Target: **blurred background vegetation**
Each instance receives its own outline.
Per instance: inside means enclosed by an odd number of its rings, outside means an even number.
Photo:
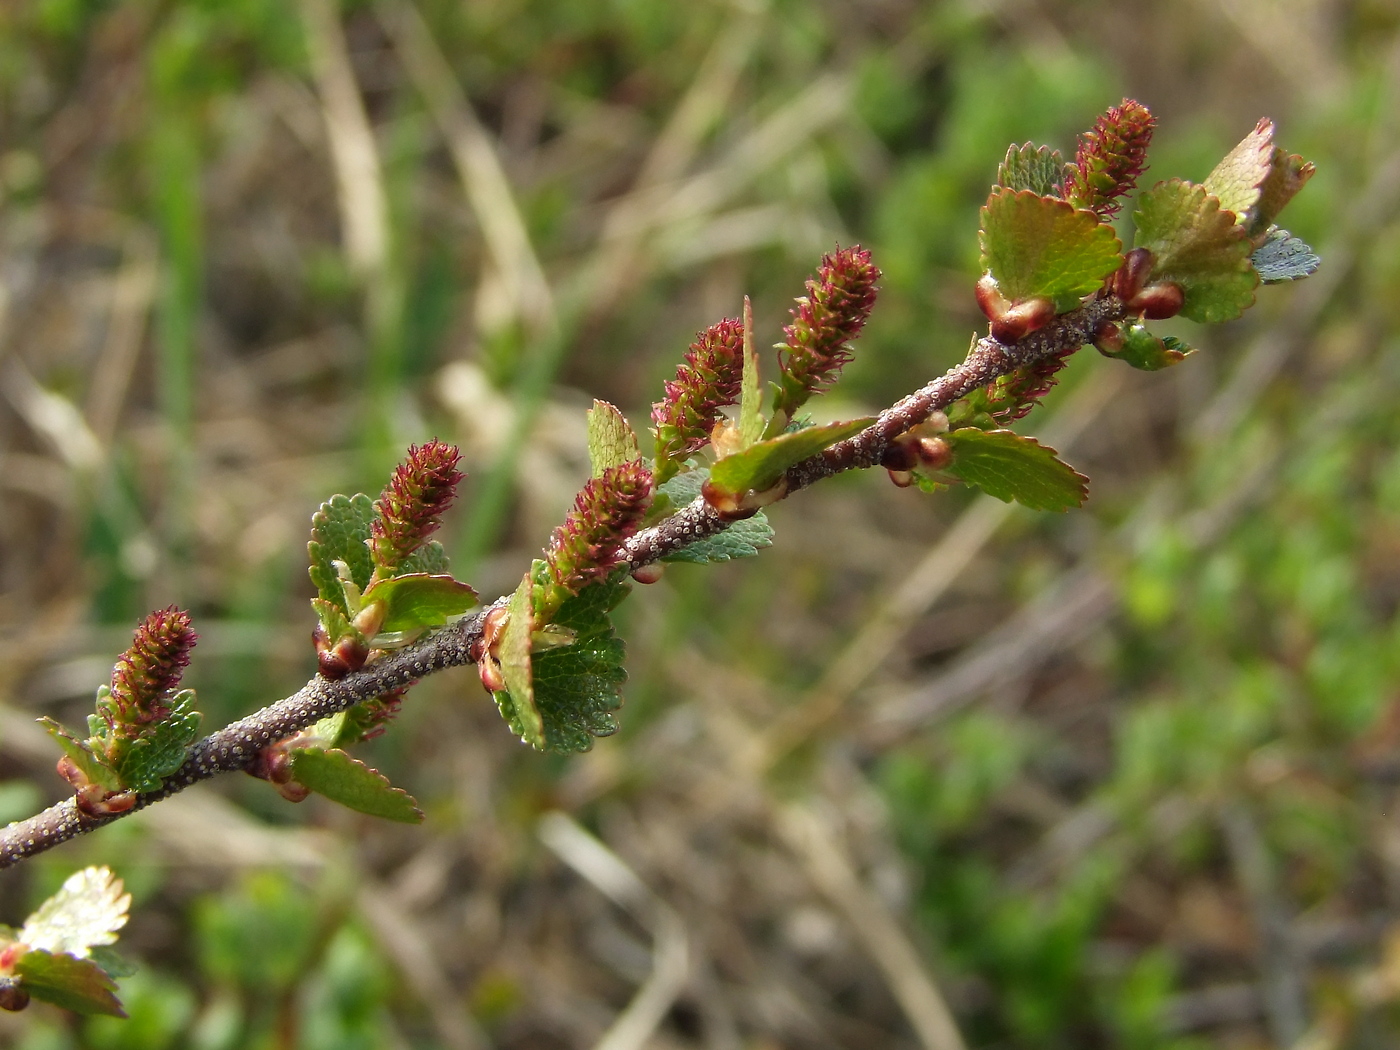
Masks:
[[[123,948],[142,968],[122,986],[131,1021],[80,1021],[40,1005],[0,1019],[0,1046],[59,1048],[574,1048],[950,1048],[939,1004],[952,1008],[968,1048],[1359,1050],[1400,1044],[1400,281],[1400,11],[1391,1],[705,0],[18,0],[0,12],[0,820],[23,816],[63,794],[38,715],[78,724],[140,614],[175,601],[192,610],[202,639],[189,674],[211,729],[293,690],[314,671],[304,550],[309,515],[330,492],[377,491],[406,444],[435,435],[462,444],[472,478],[444,533],[456,569],[488,597],[510,590],[585,476],[583,410],[596,395],[642,422],[693,333],[752,297],[766,346],[822,250],[859,240],[885,271],[882,297],[830,413],[877,410],[958,360],[975,328],[976,213],[1007,143],[1032,139],[1062,147],[1125,94],[1146,102],[1161,120],[1149,179],[1203,175],[1265,113],[1320,170],[1286,223],[1323,253],[1323,271],[1303,285],[1264,289],[1246,319],[1210,330],[1172,329],[1203,351],[1169,373],[1141,374],[1083,352],[1045,408],[1023,422],[1094,479],[1086,510],[1041,517],[959,491],[932,498],[871,476],[838,478],[773,509],[777,546],[737,566],[677,566],[619,610],[631,671],[621,733],[580,758],[540,757],[513,740],[469,669],[424,681],[367,756],[421,800],[425,827],[386,826],[315,800],[293,807],[249,777],[202,786],[0,877],[0,918],[13,923],[82,863],[111,863],[136,898]]]

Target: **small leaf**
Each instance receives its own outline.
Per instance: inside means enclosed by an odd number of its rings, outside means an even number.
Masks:
[[[1037,147],[1028,142],[1018,147],[1012,144],[998,169],[996,180],[997,185],[1016,191],[1027,190],[1041,197],[1062,197],[1066,172],[1064,159],[1058,151],[1046,146]]]
[[[353,496],[336,495],[322,505],[312,520],[312,539],[308,545],[311,578],[323,600],[333,603],[350,616],[343,588],[333,562],[342,561],[348,565],[353,582],[362,590],[369,584],[374,568],[368,542],[376,515],[372,499],[363,494]]]
[[[14,973],[21,981],[21,987],[34,998],[82,1014],[103,1014],[123,1018],[127,1016],[114,993],[117,984],[94,960],[76,958],[71,955],[34,949],[25,953],[16,963]]]
[[[696,563],[719,562],[756,555],[760,549],[771,546],[774,533],[764,513],[760,511],[748,518],[741,519],[730,524],[721,532],[686,546],[664,557],[662,561]],[[666,495],[675,506],[686,506],[700,495],[702,485],[709,476],[709,469],[700,468],[678,475],[662,486],[658,493]]]
[[[1105,356],[1124,361],[1136,369],[1147,371],[1157,371],[1179,363],[1195,351],[1173,337],[1159,338],[1142,325],[1125,323],[1118,327],[1124,337],[1122,349],[1112,353],[1101,351]]]
[[[142,736],[129,744],[119,761],[118,770],[123,786],[142,793],[160,790],[165,777],[175,772],[183,763],[191,745],[197,738],[202,715],[194,709],[195,695],[194,690],[183,690],[170,700],[171,712],[166,718],[142,728]]]
[[[383,774],[339,749],[331,750],[297,748],[290,750],[292,778],[308,788],[346,807],[365,814],[404,823],[421,823],[424,818],[414,799],[401,789],[393,786]]]
[[[90,783],[100,786],[105,792],[114,793],[122,789],[121,779],[116,771],[94,752],[88,742],[75,736],[65,726],[48,716],[37,719],[61,747],[64,753],[84,775]],[[105,730],[105,723],[96,718],[96,726],[89,726],[92,731]],[[99,699],[103,694],[104,686],[99,691]],[[96,716],[89,716],[91,722]]]
[[[737,494],[749,491],[762,491],[773,485],[789,467],[869,427],[876,417],[863,417],[855,420],[810,427],[758,442],[742,451],[722,458],[713,465],[710,475],[711,485],[722,491]]]
[[[359,631],[352,625],[346,616],[342,606],[319,597],[310,599],[329,640],[332,645],[343,637],[359,635]]]
[[[992,274],[1002,295],[1012,303],[1043,296],[1054,302],[1057,313],[1077,307],[1080,299],[1101,287],[1105,278],[1121,266],[1121,245],[1111,226],[1101,222],[1093,212],[1076,208],[1058,199],[1000,187],[993,189],[983,210],[980,240],[983,268]]]
[[[532,665],[534,568],[525,575],[507,606],[508,618],[496,651],[506,688],[493,694],[501,714],[515,734],[524,742],[540,750],[546,749],[544,723],[535,701]]]
[[[758,441],[764,431],[765,423],[762,413],[762,395],[759,371],[759,363],[753,335],[752,309],[750,301],[746,295],[744,304],[743,365],[738,431],[741,448],[746,449]]]
[[[110,977],[118,979],[130,976],[138,970],[138,966],[111,947],[98,945],[91,948],[89,952],[89,958],[101,968]]]
[[[1154,253],[1154,266],[1148,283],[1166,280],[1181,286],[1185,296],[1180,314],[1203,324],[1236,319],[1254,302],[1254,290],[1260,279],[1249,260],[1251,246],[1243,228],[1236,224],[1234,214],[1220,207],[1220,201],[1201,186],[1175,179],[1140,194],[1134,218],[1137,229],[1137,245]]]
[[[620,582],[608,581],[588,587],[561,605],[551,624],[575,631],[575,641],[570,645],[551,648],[533,655],[533,680],[534,702],[543,723],[544,749],[557,752],[580,752],[590,749],[594,738],[611,735],[618,728],[612,713],[623,703],[619,688],[628,676],[623,668],[624,645],[615,635],[608,614],[631,590]]]
[[[425,573],[431,575],[444,575],[448,573],[449,560],[441,543],[435,540],[429,540],[422,545],[399,566],[398,573],[402,575]]]
[[[973,428],[960,428],[943,435],[953,448],[954,458],[947,472],[1005,502],[1016,501],[1032,509],[1062,511],[1081,505],[1087,498],[1087,479],[1058,458],[1054,449],[1043,446],[1033,439],[1007,430],[984,431]]]
[[[127,923],[131,897],[123,891],[123,885],[107,867],[88,867],[69,876],[60,889],[29,916],[18,935],[18,940],[31,948],[83,958],[93,946],[114,944],[117,939],[116,932]]]
[[[419,628],[440,626],[478,604],[478,596],[472,588],[448,575],[409,574],[397,576],[374,584],[364,595],[366,605],[372,601],[382,602],[387,606],[380,632],[412,631]]]
[[[1282,228],[1274,227],[1269,232],[1267,238],[1252,254],[1251,262],[1265,285],[1306,278],[1319,268],[1321,260],[1306,243]]]
[[[1275,128],[1272,122],[1264,117],[1221,161],[1203,182],[1205,190],[1219,199],[1222,208],[1235,214],[1242,223],[1246,222],[1247,213],[1259,202],[1261,188],[1271,170],[1274,151],[1273,137]]]
[[[588,436],[588,447],[592,477],[600,477],[605,470],[640,458],[637,436],[628,422],[619,410],[608,402],[596,400],[587,414]]]

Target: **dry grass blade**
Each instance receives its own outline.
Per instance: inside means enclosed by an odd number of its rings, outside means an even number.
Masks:
[[[539,337],[554,335],[559,326],[553,296],[500,158],[436,42],[411,1],[391,2],[385,0],[376,7],[384,24],[391,33],[405,70],[426,103],[445,140],[470,204],[480,226],[508,302],[508,315],[520,318]]]
[[[966,1044],[940,991],[923,966],[917,952],[887,908],[864,887],[825,821],[809,808],[795,803],[784,805],[776,814],[775,826],[785,843],[802,861],[806,871],[820,892],[844,915],[863,946],[880,967],[925,1050],[966,1050]]]
[[[654,940],[653,971],[629,1004],[595,1046],[594,1050],[642,1050],[688,981],[690,969],[688,936],[678,915],[648,889],[642,881],[617,855],[565,814],[553,812],[540,819],[539,837],[550,849],[608,898],[631,913],[651,931]]]

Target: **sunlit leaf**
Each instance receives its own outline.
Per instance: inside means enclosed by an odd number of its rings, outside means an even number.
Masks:
[[[1265,118],[1226,155],[1204,181],[1204,189],[1219,199],[1221,207],[1233,213],[1242,221],[1259,200],[1261,187],[1270,173],[1274,151],[1274,124]]]
[[[424,818],[414,799],[401,789],[393,786],[383,774],[339,749],[298,748],[290,750],[292,778],[307,788],[353,810],[369,815],[404,823],[421,823]]]
[[[383,602],[387,608],[380,630],[384,632],[409,631],[425,627],[440,626],[478,604],[478,596],[471,587],[447,575],[430,575],[410,574],[379,581],[364,594],[364,602]]]
[[[1093,212],[1072,207],[1069,203],[1026,190],[1018,192],[1000,186],[993,190],[982,210],[980,241],[983,268],[993,276],[1002,295],[1012,303],[1039,297],[1051,299],[1058,313],[1075,308],[1082,297],[1096,291],[1107,277],[1121,265],[1121,245],[1112,227],[1100,221]]]
[[[194,709],[195,693],[191,690],[182,690],[169,701],[172,710],[167,717],[143,727],[141,736],[130,743],[121,757],[118,770],[123,786],[142,793],[159,790],[165,778],[176,771],[183,763],[191,745],[197,738],[202,715]]]
[[[1087,498],[1087,478],[1060,460],[1054,449],[1043,446],[1033,439],[1007,430],[982,431],[973,427],[951,430],[943,436],[953,448],[954,458],[947,472],[1003,501],[1016,501],[1032,509],[1062,511],[1081,505]]]
[[[533,643],[533,572],[526,574],[507,606],[508,619],[496,651],[506,688],[495,692],[494,696],[501,714],[512,730],[522,741],[542,751],[546,746],[544,723],[535,701],[531,651]]]
[[[131,897],[123,891],[123,883],[107,867],[88,867],[69,876],[60,889],[29,916],[17,936],[18,941],[32,948],[84,958],[91,947],[116,943],[118,931],[127,923]]]
[[[761,491],[773,485],[789,467],[869,427],[876,417],[864,417],[859,419],[806,428],[757,442],[743,451],[721,458],[711,467],[710,482],[721,491],[736,494],[751,491]]]
[[[1251,245],[1244,230],[1204,187],[1175,179],[1140,194],[1134,218],[1137,229],[1137,245],[1154,253],[1154,265],[1149,281],[1170,281],[1182,287],[1185,298],[1180,314],[1199,323],[1220,322],[1237,318],[1252,304],[1259,276],[1250,262]]]
[[[615,635],[608,614],[631,590],[620,582],[609,581],[587,587],[560,607],[551,624],[574,631],[575,642],[533,654],[533,699],[543,722],[544,750],[563,752],[587,751],[596,737],[609,736],[618,728],[612,712],[622,705],[620,689],[627,676],[623,667],[624,645]]]

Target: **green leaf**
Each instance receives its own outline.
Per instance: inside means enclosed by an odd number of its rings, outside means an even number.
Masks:
[[[130,976],[138,970],[137,965],[115,950],[107,946],[95,946],[89,950],[89,958],[111,977],[117,979]]]
[[[1321,261],[1308,244],[1285,230],[1275,226],[1269,232],[1267,238],[1252,254],[1251,261],[1263,284],[1272,284],[1305,278],[1317,271]]]
[[[69,876],[60,889],[29,916],[16,938],[30,948],[84,958],[92,947],[113,944],[117,939],[116,932],[127,923],[131,897],[123,891],[123,883],[106,867],[88,867]]]
[[[1154,266],[1149,282],[1169,281],[1180,285],[1186,297],[1180,314],[1203,324],[1236,319],[1252,304],[1259,276],[1250,262],[1251,246],[1243,228],[1236,224],[1233,214],[1221,208],[1220,201],[1201,186],[1173,179],[1141,194],[1133,217],[1137,228],[1136,244],[1154,252]]]
[[[414,799],[401,789],[394,787],[383,774],[339,749],[331,750],[295,748],[290,751],[292,776],[298,783],[342,805],[361,813],[404,823],[421,823],[424,818]]]
[[[1242,224],[1247,221],[1247,214],[1259,201],[1261,187],[1271,172],[1274,150],[1272,122],[1266,119],[1261,121],[1220,162],[1203,183],[1205,190],[1219,199],[1221,208],[1232,212]]]
[[[637,436],[626,419],[616,407],[604,401],[595,400],[587,415],[589,456],[592,477],[600,477],[605,470],[640,458]]]
[[[513,732],[524,742],[540,750],[546,749],[545,724],[535,701],[532,664],[534,570],[526,574],[508,604],[508,619],[496,650],[506,688],[494,693],[498,708]]]
[[[431,575],[448,575],[449,559],[440,542],[433,540],[429,540],[412,553],[399,567],[398,574],[403,575],[425,573]]]
[[[973,428],[951,430],[943,436],[953,447],[954,460],[945,471],[1005,502],[1016,501],[1032,509],[1062,511],[1081,505],[1087,498],[1087,479],[1058,458],[1054,449],[1043,446],[1033,439],[1007,430],[984,431]]]
[[[1014,191],[1026,190],[1043,197],[1062,197],[1065,178],[1065,163],[1061,154],[1048,146],[1037,147],[1028,142],[1019,147],[1012,144],[998,169],[996,183],[1001,186]]]
[[[114,993],[117,984],[94,960],[76,958],[71,955],[35,949],[25,953],[16,963],[14,973],[21,981],[21,987],[34,998],[82,1014],[103,1014],[125,1018],[126,1014]]]
[[[854,420],[810,427],[757,442],[743,451],[722,458],[712,466],[710,476],[711,485],[722,491],[737,494],[749,491],[762,491],[773,485],[789,467],[869,427],[877,417],[864,417]]]
[[[745,296],[744,314],[743,367],[741,382],[741,397],[738,424],[740,447],[746,449],[758,441],[764,431],[765,423],[762,413],[762,396],[759,372],[759,363],[753,335],[753,318],[750,300]]]
[[[195,695],[194,690],[182,690],[171,699],[172,711],[167,717],[142,728],[142,735],[127,746],[118,763],[117,769],[124,787],[143,793],[159,790],[165,777],[175,772],[183,763],[191,745],[197,738],[202,715],[194,709]]]
[[[733,522],[721,532],[691,544],[664,557],[662,561],[697,563],[719,562],[756,555],[760,549],[771,546],[774,533],[764,513],[760,511],[750,517]],[[709,469],[700,468],[678,475],[660,487],[657,495],[665,495],[676,506],[686,506],[700,495],[702,485],[709,476]]]
[[[565,602],[553,618],[552,624],[575,631],[575,641],[570,645],[551,648],[533,655],[533,680],[534,702],[543,722],[544,750],[559,752],[580,752],[590,749],[594,738],[611,735],[618,728],[612,712],[622,705],[620,689],[627,676],[623,667],[624,645],[615,635],[608,614],[631,590],[620,582],[609,581],[589,586]]]
[[[1058,313],[1076,308],[1081,298],[1099,289],[1105,279],[1121,265],[1121,245],[1111,226],[1101,222],[1093,212],[1075,208],[1065,201],[1032,193],[995,187],[982,210],[980,241],[983,268],[992,274],[1002,295],[1013,303],[1039,297],[1051,299]]]
[[[478,596],[472,588],[448,575],[407,574],[380,581],[372,586],[364,595],[366,605],[372,601],[384,603],[387,607],[380,631],[385,632],[410,631],[426,627],[441,626],[453,617],[461,615],[478,604]]]
[[[1195,351],[1173,337],[1159,338],[1142,325],[1134,323],[1123,323],[1118,326],[1124,340],[1122,349],[1113,353],[1101,351],[1106,356],[1124,361],[1136,369],[1147,371],[1156,371],[1179,363]]]
[[[348,607],[340,578],[332,562],[343,561],[349,567],[351,579],[362,590],[369,585],[374,567],[368,543],[375,514],[372,499],[360,493],[352,498],[337,494],[323,504],[312,519],[312,539],[308,545],[310,564],[309,574],[322,599],[336,605],[348,616],[353,615]]]
[[[38,720],[55,740],[63,751],[86,777],[89,782],[99,786],[108,793],[114,793],[122,789],[122,783],[117,771],[96,754],[87,740],[80,739],[59,722],[47,716]]]

